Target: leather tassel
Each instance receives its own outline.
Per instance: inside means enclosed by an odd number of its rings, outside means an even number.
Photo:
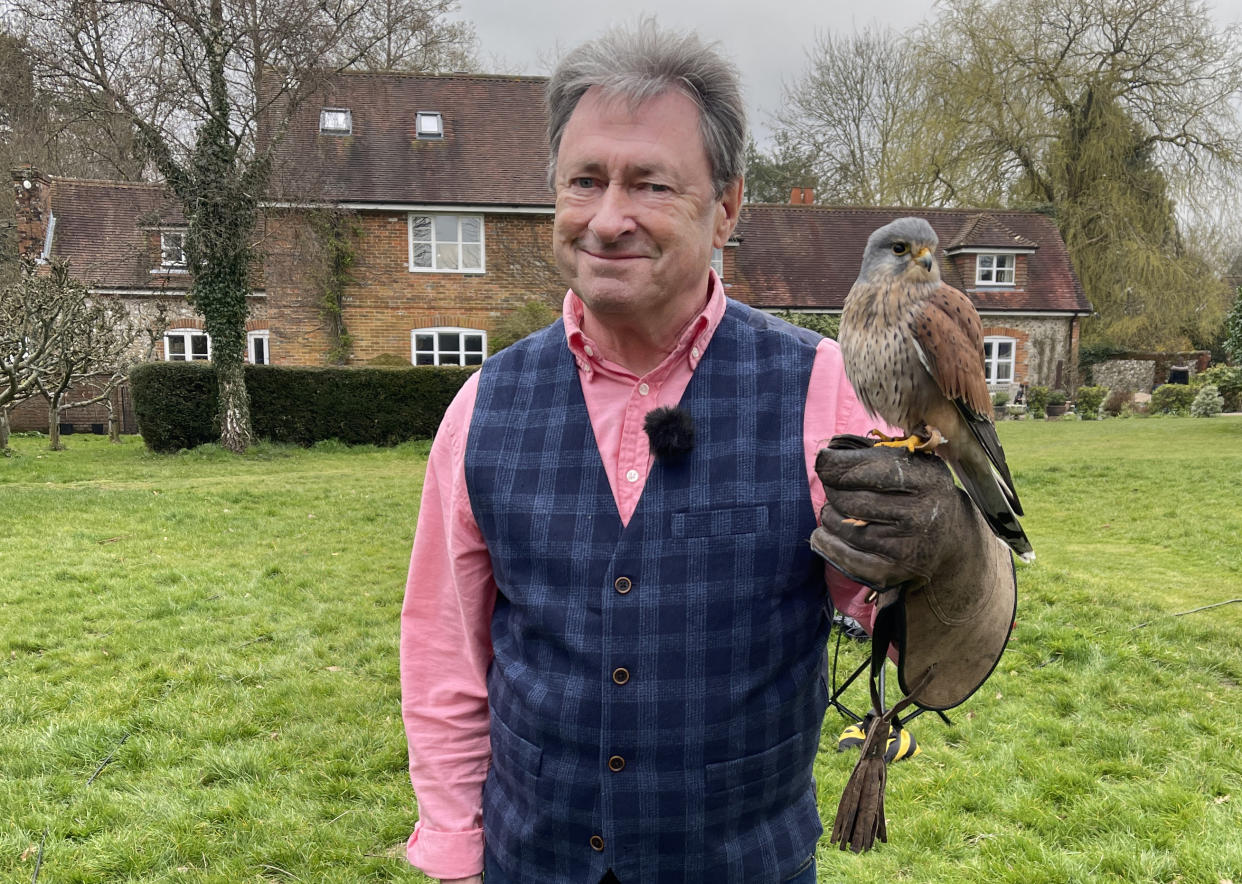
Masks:
[[[886,753],[892,719],[913,702],[934,676],[934,666],[927,670],[911,692],[890,709],[874,718],[861,749],[861,756],[854,769],[840,800],[829,843],[839,844],[841,850],[848,848],[856,853],[869,851],[877,839],[887,844],[887,834],[884,801],[887,773]],[[873,679],[872,689],[875,706],[880,706]]]
[[[847,846],[855,853],[863,852],[871,849],[876,839],[887,842],[884,800],[887,772],[885,753],[890,732],[890,711],[874,720],[861,749],[861,756],[854,769],[840,800],[831,836],[831,843],[838,843],[843,851]]]

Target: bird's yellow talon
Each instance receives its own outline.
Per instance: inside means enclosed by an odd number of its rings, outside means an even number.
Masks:
[[[911,453],[920,448],[921,439],[917,436],[910,436],[903,439],[887,439],[876,443],[876,446],[900,448],[905,449]]]

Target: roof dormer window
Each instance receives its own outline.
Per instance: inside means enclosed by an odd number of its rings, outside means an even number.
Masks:
[[[178,231],[161,231],[160,236],[161,262],[161,270],[173,272],[186,270],[187,265],[184,248],[184,232]]]
[[[422,139],[436,139],[443,138],[443,124],[441,112],[417,112],[416,117],[416,137]]]
[[[1016,262],[1015,255],[1002,253],[994,254],[982,253],[977,255],[976,274],[976,285],[1014,286],[1015,282],[1015,270]]]
[[[348,135],[352,133],[352,115],[350,109],[330,108],[323,108],[320,114],[320,132],[324,134]]]

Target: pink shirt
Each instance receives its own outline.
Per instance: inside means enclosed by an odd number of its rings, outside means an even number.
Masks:
[[[409,745],[410,776],[418,799],[419,819],[406,847],[409,861],[433,878],[458,878],[483,871],[482,789],[490,761],[486,676],[491,661],[490,622],[496,594],[489,553],[472,513],[465,484],[465,446],[477,390],[477,374],[466,383],[445,414],[428,459],[402,614],[400,648],[403,717]],[[713,273],[706,308],[684,328],[673,351],[657,368],[640,377],[602,357],[597,345],[580,331],[584,305],[572,291],[565,296],[563,311],[568,345],[577,361],[584,397],[602,459],[623,523],[629,523],[653,463],[642,421],[650,409],[677,405],[725,311],[726,300],[718,277]],[[837,343],[826,338],[817,348],[808,390],[803,432],[809,494],[808,504],[816,514],[824,503],[824,492],[813,469],[817,452],[837,433],[865,433],[874,425],[848,385]],[[864,591],[829,568],[829,587],[835,604],[848,615],[870,622],[861,600]]]

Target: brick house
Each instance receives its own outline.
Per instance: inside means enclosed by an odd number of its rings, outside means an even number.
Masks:
[[[498,320],[532,298],[558,306],[564,289],[552,255],[553,195],[547,184],[542,77],[344,73],[334,77],[292,116],[277,151],[260,231],[263,266],[256,276],[248,331],[251,361],[294,365],[363,364],[382,355],[423,364],[477,364],[485,358]],[[813,206],[810,193],[801,192],[795,204],[745,206],[736,236],[714,261],[731,295],[763,309],[839,313],[872,230],[905,213],[925,216],[940,236],[942,275],[972,298],[984,319],[990,385],[998,389],[1032,382],[1061,387],[1074,383],[1080,317],[1091,311],[1054,224],[1039,213],[993,210],[833,208]],[[179,244],[186,225],[178,207],[158,185],[47,178],[28,168],[14,173],[19,237],[24,254],[70,258],[75,274],[101,296],[167,301],[172,319],[159,358],[209,359],[210,342],[183,297],[189,280]]]
[[[804,204],[804,191],[798,205],[748,205],[743,211],[734,242],[724,250],[723,277],[731,295],[761,309],[839,314],[859,269],[867,238],[872,231],[903,215],[917,215],[926,218],[938,235],[941,278],[967,294],[978,309],[983,323],[989,388],[1014,392],[1022,384],[1067,388],[1075,384],[1081,318],[1092,312],[1053,220],[1042,213],[1008,210],[824,207]]]
[[[558,304],[564,289],[551,254],[553,195],[547,183],[542,78],[346,73],[336,77],[292,118],[276,156],[275,179],[268,211],[269,248],[265,274],[275,362],[320,365],[334,348],[346,364],[359,364],[385,354],[419,364],[475,364],[487,356],[489,334],[501,317],[532,298]],[[345,281],[325,308],[327,267],[308,261],[335,216],[344,231],[350,262]],[[340,348],[341,336],[348,335],[350,347]]]

